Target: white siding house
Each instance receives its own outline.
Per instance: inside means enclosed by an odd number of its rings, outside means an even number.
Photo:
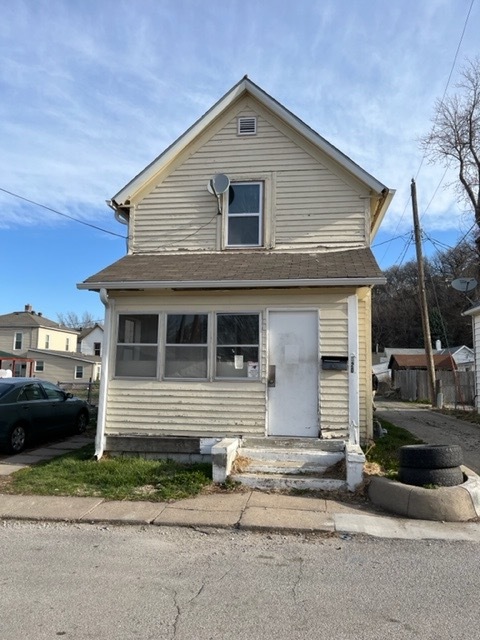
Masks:
[[[344,443],[366,441],[372,434],[370,307],[372,287],[385,281],[369,247],[394,193],[379,182],[245,77],[170,147],[111,199],[117,220],[128,226],[128,254],[77,286],[99,292],[106,309],[102,380],[97,439],[97,456],[106,449],[135,450],[136,443],[160,441],[157,451],[180,438],[197,442],[199,452],[225,438],[281,438]]]

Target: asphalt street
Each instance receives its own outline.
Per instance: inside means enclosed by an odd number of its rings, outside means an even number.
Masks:
[[[381,639],[477,639],[480,620],[477,591],[480,560],[477,544],[440,541],[396,541],[337,535],[316,536],[192,529],[5,522],[0,530],[0,553],[2,596],[0,603],[0,637],[10,640],[96,639],[109,640],[128,639],[222,640],[240,638],[256,640]]]

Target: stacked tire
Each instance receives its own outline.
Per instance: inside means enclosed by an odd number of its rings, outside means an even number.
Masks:
[[[460,445],[407,445],[400,448],[400,454],[399,481],[405,484],[417,486],[428,486],[432,485],[446,487],[458,485],[464,483],[464,475],[460,466],[463,462],[463,454]]]

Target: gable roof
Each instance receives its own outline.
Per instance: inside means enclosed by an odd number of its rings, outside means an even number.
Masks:
[[[77,334],[78,332],[65,326],[51,320],[43,316],[42,314],[31,311],[18,311],[7,314],[0,315],[0,328],[49,328],[58,330],[65,332]]]
[[[127,213],[122,208],[127,207],[133,197],[142,187],[147,182],[157,174],[191,142],[228,108],[240,98],[246,94],[250,94],[263,105],[342,167],[371,189],[378,199],[376,208],[372,218],[372,235],[376,233],[395,191],[388,188],[315,131],[248,78],[246,75],[235,85],[196,122],[161,154],[127,184],[110,200],[109,204],[120,218]]]
[[[84,339],[97,328],[101,330],[103,333],[104,329],[103,327],[100,323],[95,323],[93,326],[87,327],[80,331],[80,333],[78,337],[79,341],[82,341]]]
[[[324,252],[320,254],[304,253],[255,251],[245,252],[216,252],[161,254],[129,254],[76,286],[80,289],[98,290],[104,287],[110,289],[215,288],[261,288],[301,286],[356,286],[384,284],[385,280],[369,248],[352,250]]]
[[[391,369],[427,369],[427,359],[426,354],[415,354],[413,355],[395,354],[390,357],[388,368]],[[433,354],[434,369],[453,370],[457,369],[456,363],[450,354],[445,355]]]

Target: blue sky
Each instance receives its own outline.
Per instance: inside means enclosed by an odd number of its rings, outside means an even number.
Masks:
[[[27,303],[55,321],[59,312],[89,313],[101,320],[104,311],[96,293],[76,290],[76,284],[125,254],[124,227],[116,222],[106,202],[246,74],[255,82],[370,173],[397,192],[375,244],[375,255],[383,268],[414,257],[411,234],[410,180],[416,175],[422,227],[431,240],[424,246],[428,255],[441,243],[454,245],[473,225],[473,216],[458,203],[442,167],[423,162],[417,139],[430,128],[435,99],[443,97],[472,0],[14,0],[0,0],[0,187],[112,233],[108,234],[65,218],[0,191],[0,246],[3,265],[0,277],[0,314],[23,309]],[[464,60],[479,55],[480,0],[472,8],[449,85],[452,91]]]

